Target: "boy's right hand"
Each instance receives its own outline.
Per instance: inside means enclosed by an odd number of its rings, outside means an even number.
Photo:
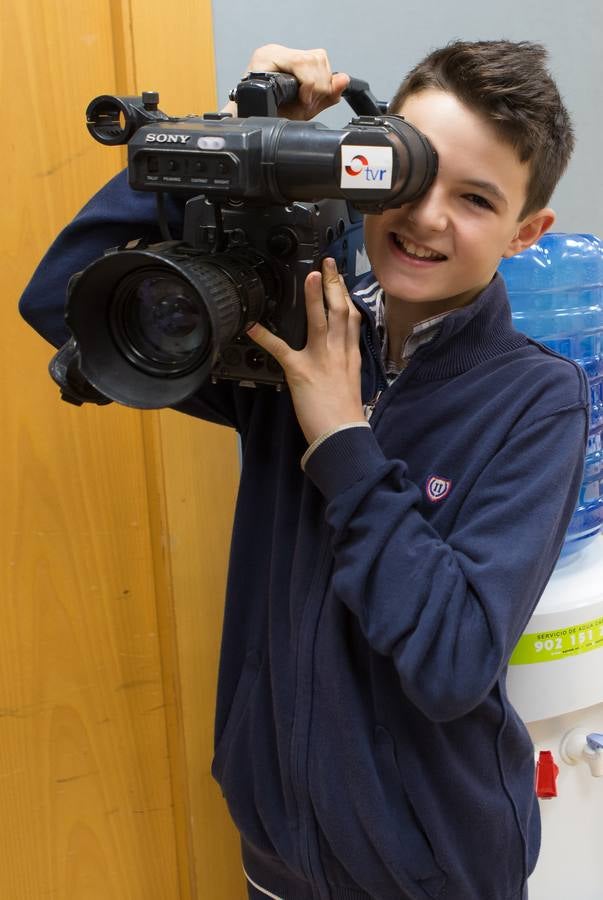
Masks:
[[[332,74],[327,54],[324,49],[304,50],[294,49],[275,44],[269,44],[254,50],[248,65],[247,72],[282,72],[294,75],[300,83],[297,101],[280,108],[279,113],[283,117],[300,120],[309,120],[325,109],[339,102],[342,93],[349,84],[349,76],[344,73]],[[236,116],[236,103],[230,101],[222,110]]]

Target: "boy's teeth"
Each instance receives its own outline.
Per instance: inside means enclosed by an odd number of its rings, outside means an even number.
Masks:
[[[412,242],[396,235],[396,242],[403,248],[405,252],[412,256],[429,259],[434,258],[443,258],[441,254],[435,252],[423,247],[416,245]]]

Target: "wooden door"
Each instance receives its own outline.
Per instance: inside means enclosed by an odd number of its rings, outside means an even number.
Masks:
[[[16,307],[21,291],[50,241],[100,185],[124,164],[123,150],[98,146],[87,134],[83,114],[89,99],[100,93],[133,93],[156,88],[168,113],[202,112],[216,107],[210,0],[178,4],[177,12],[156,0],[0,0],[0,82],[5,114],[1,155],[4,184],[0,237],[3,273],[1,419],[3,442],[0,560],[0,896],[19,900],[241,900],[245,895],[236,837],[210,771],[214,697],[228,542],[239,469],[234,434],[168,411],[144,413],[115,406],[77,409],[62,402],[45,369],[53,350],[20,320]]]

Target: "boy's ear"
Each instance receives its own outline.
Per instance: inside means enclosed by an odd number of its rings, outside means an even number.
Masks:
[[[517,230],[514,236],[509,243],[507,249],[503,254],[503,258],[510,258],[533,244],[548,230],[552,227],[556,218],[555,212],[550,208],[544,208],[530,215],[520,222]]]

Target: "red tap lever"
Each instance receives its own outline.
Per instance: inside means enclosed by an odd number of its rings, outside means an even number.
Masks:
[[[544,750],[539,752],[539,758],[536,765],[535,782],[535,788],[537,796],[542,799],[549,799],[557,797],[557,788],[556,783],[559,769],[555,762],[551,751]]]

